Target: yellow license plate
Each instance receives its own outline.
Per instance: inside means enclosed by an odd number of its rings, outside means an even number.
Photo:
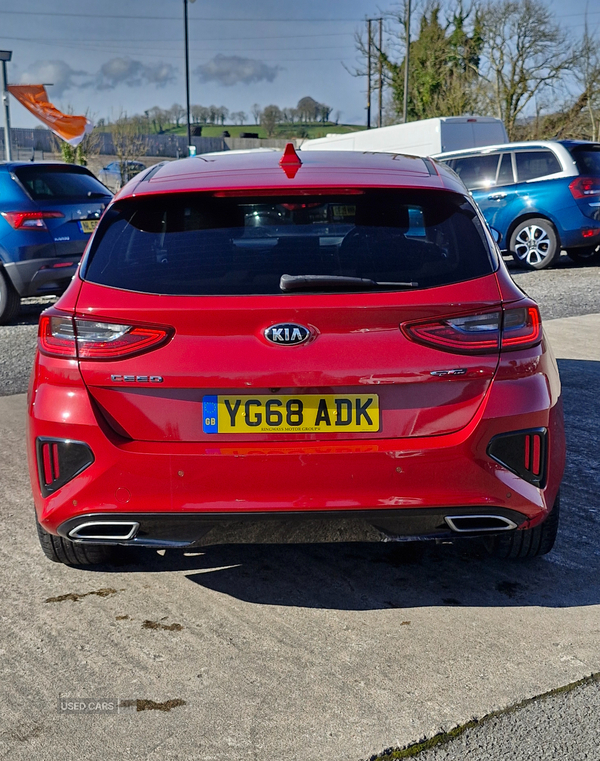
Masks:
[[[98,223],[97,218],[92,220],[79,220],[80,229],[84,233],[91,233],[95,230]]]
[[[263,395],[249,396],[212,395],[203,397],[203,429],[205,433],[321,433],[378,432],[380,424],[378,396],[374,394],[346,395]]]

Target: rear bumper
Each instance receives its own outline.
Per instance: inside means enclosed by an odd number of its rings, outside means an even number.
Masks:
[[[170,547],[179,548],[219,544],[262,543],[288,543],[366,541],[411,541],[427,539],[451,540],[459,536],[481,536],[513,530],[526,522],[525,516],[515,511],[500,508],[490,509],[484,505],[475,507],[370,510],[340,511],[291,511],[285,514],[264,512],[210,513],[97,513],[81,515],[67,520],[58,527],[58,534],[79,543],[92,544],[111,544],[166,548]],[[461,524],[463,518],[471,518],[468,522]]]
[[[41,295],[61,294],[66,289],[77,270],[81,254],[77,254],[70,256],[28,260],[20,262],[7,263],[3,266],[17,292],[22,298]]]
[[[504,516],[523,529],[542,523],[552,507],[562,479],[565,457],[564,425],[558,373],[551,353],[545,349],[511,353],[502,364],[480,408],[467,426],[449,435],[364,440],[285,442],[174,442],[130,441],[117,435],[94,405],[74,362],[37,356],[29,401],[28,450],[30,475],[38,520],[47,532],[68,536],[73,527],[91,519],[139,522],[133,544],[141,541],[194,544],[220,525],[242,524],[241,535],[256,536],[249,523],[285,522],[292,536],[299,521],[310,519],[326,525],[327,536],[332,534],[333,519],[358,521],[383,529],[392,535],[441,537],[454,535],[444,518],[454,515]],[[542,488],[517,475],[488,454],[489,443],[495,436],[528,429],[547,429],[547,458]],[[84,470],[45,497],[41,491],[36,446],[40,436],[86,443],[94,458]]]

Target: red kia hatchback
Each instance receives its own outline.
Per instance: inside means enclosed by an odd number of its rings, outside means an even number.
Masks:
[[[386,154],[312,152],[298,156],[290,144],[284,153],[202,156],[159,165],[136,177],[111,201],[89,245],[80,270],[61,299],[41,316],[38,349],[29,392],[29,463],[41,545],[49,559],[77,566],[106,560],[112,544],[166,548],[210,544],[224,527],[246,537],[275,517],[298,540],[310,518],[325,526],[360,520],[378,537],[412,539],[482,536],[491,552],[502,557],[532,557],[550,551],[556,535],[565,450],[559,375],[543,332],[537,307],[511,280],[481,214],[453,171],[428,159]]]

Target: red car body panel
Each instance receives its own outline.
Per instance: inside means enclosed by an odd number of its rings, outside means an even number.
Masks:
[[[91,514],[171,513],[175,515],[322,512],[474,507],[514,511],[524,517],[520,529],[542,522],[554,503],[563,473],[565,453],[560,386],[556,364],[546,340],[529,349],[480,355],[455,354],[408,340],[399,326],[410,321],[501,310],[509,303],[531,304],[500,263],[496,272],[473,280],[435,288],[396,292],[268,296],[161,296],[128,292],[84,281],[78,275],[55,307],[67,314],[116,322],[160,324],[175,329],[172,339],[156,350],[128,359],[88,362],[37,354],[30,385],[28,443],[30,474],[38,519],[45,530],[55,535],[67,520]],[[315,193],[315,188],[410,187],[465,192],[455,175],[439,165],[409,156],[309,153],[294,177],[288,177],[271,154],[238,157],[234,163],[207,156],[163,165],[145,181],[138,176],[123,189],[116,199],[159,193],[294,190]],[[208,434],[202,431],[201,397],[220,393],[276,393],[378,393],[381,407],[381,429],[370,433]],[[529,429],[548,430],[548,474],[541,489],[490,458],[487,445],[495,435]],[[85,470],[49,496],[42,493],[36,442],[40,436],[87,443],[95,459]],[[291,347],[272,346],[263,336],[269,324],[295,321],[313,328],[313,340]],[[122,376],[162,376],[161,385],[123,384]],[[431,375],[455,367],[465,372],[455,377]]]

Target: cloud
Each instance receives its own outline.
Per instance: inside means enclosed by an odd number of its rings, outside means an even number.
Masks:
[[[159,62],[147,65],[138,60],[127,57],[115,57],[103,64],[93,81],[87,82],[86,86],[93,86],[99,90],[111,90],[122,84],[132,87],[137,87],[147,84],[153,84],[157,87],[163,87],[175,80],[175,67],[168,63]]]
[[[273,81],[281,69],[278,65],[270,66],[263,61],[235,56],[227,56],[219,54],[205,64],[197,67],[194,72],[203,83],[214,81],[224,86],[232,86],[239,83],[248,84],[256,83],[265,80],[269,82]]]
[[[20,84],[48,84],[52,83],[53,87],[47,89],[50,99],[59,97],[63,95],[65,91],[80,87],[79,79],[87,74],[87,72],[73,69],[64,61],[59,60],[45,60],[41,61],[37,61],[27,68],[20,76]]]

